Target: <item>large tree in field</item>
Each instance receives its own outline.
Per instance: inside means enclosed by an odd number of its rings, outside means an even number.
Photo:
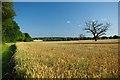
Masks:
[[[86,25],[85,30],[89,33],[91,33],[94,37],[95,41],[97,41],[98,37],[103,36],[101,35],[105,35],[105,33],[111,25],[110,23],[98,23],[98,21],[96,20],[92,20],[85,22],[85,27]]]

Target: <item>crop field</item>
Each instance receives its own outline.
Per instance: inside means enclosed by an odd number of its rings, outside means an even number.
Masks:
[[[15,60],[15,64],[16,64],[14,68],[16,69],[15,74],[16,72],[16,78],[20,77],[21,78],[118,78],[118,44],[115,42],[118,42],[118,40],[102,40],[95,42],[91,40],[91,41],[86,40],[88,41],[82,40],[84,41],[69,41],[43,42],[38,42],[40,41],[34,42],[20,42],[16,43],[17,48],[16,52],[14,56]]]

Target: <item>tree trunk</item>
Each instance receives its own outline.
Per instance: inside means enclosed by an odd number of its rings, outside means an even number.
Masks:
[[[95,41],[97,41],[97,37],[96,36],[94,37]]]

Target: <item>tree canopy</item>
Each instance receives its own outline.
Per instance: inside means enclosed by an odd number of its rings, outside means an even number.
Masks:
[[[85,22],[86,28],[85,29],[88,33],[92,33],[94,37],[95,41],[97,41],[98,37],[99,37],[106,34],[105,32],[106,32],[111,25],[110,23],[104,23],[106,24],[100,23],[99,24],[97,20],[90,20],[92,21]]]
[[[16,15],[14,10],[13,9],[13,3],[11,2],[3,2],[2,5],[2,19],[3,21],[10,18],[14,17]]]
[[[26,37],[25,36],[20,30],[20,27],[19,26],[14,19],[15,14],[16,15],[14,10],[13,7],[13,3],[11,2],[3,2],[2,5],[2,41],[5,42],[9,42],[24,41],[26,38],[31,40],[30,41],[33,39],[29,36],[29,38]],[[28,41],[30,40],[26,40]]]

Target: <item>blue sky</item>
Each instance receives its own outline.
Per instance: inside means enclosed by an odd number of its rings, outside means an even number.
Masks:
[[[118,2],[120,0],[5,0],[2,2],[8,2],[12,1],[17,2]]]
[[[79,37],[79,36],[81,33],[85,35],[86,36],[93,36],[82,29],[86,28],[85,27],[85,21],[92,20],[97,20],[100,22],[110,22],[112,25],[107,32],[107,36],[113,36],[114,34],[118,34],[118,3],[116,2],[14,2],[14,9],[16,13],[15,19],[18,24],[19,25],[22,32],[26,32],[30,34],[33,37]]]

